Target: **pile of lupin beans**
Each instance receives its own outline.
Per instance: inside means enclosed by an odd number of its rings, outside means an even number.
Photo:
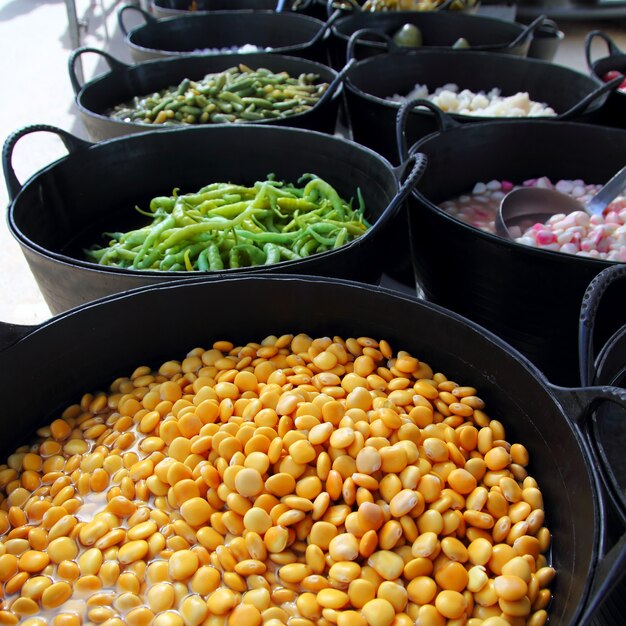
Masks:
[[[193,193],[179,195],[177,188],[172,195],[152,198],[149,213],[136,207],[137,211],[151,219],[151,223],[137,230],[102,234],[109,242],[107,247],[95,246],[85,251],[86,258],[101,265],[137,270],[182,271],[211,271],[272,264],[287,260],[299,260],[315,254],[338,248],[364,234],[370,226],[364,215],[365,207],[361,192],[357,190],[358,208],[342,199],[330,184],[318,177],[307,173],[299,181],[303,187],[277,181],[271,176],[248,187],[227,183],[212,183]]]
[[[199,81],[193,81],[187,78],[179,84],[142,97],[137,96],[130,102],[118,105],[108,113],[111,118],[127,122],[166,125],[253,122],[283,118],[306,112],[316,104],[328,88],[328,83],[318,83],[319,75],[308,73],[293,78],[286,72],[275,73],[265,68],[253,69],[241,64],[218,73],[209,74]]]
[[[519,243],[537,248],[581,256],[621,262],[626,262],[626,196],[618,196],[607,208],[602,216],[590,216],[584,212],[575,212],[568,215],[556,215],[544,224],[536,224],[514,239]],[[477,183],[471,192],[441,203],[440,208],[457,218],[475,227],[490,233],[495,233],[495,218],[501,201],[505,194],[518,186],[509,181],[500,181],[494,180],[487,183]],[[551,188],[575,197],[585,205],[600,189],[601,185],[588,184],[581,180],[561,180],[554,184],[546,177],[524,181],[521,186]]]
[[[528,92],[519,92],[510,96],[501,96],[501,89],[495,88],[487,92],[473,92],[468,89],[460,89],[458,85],[451,83],[437,88],[431,93],[426,85],[417,84],[408,94],[404,95],[395,94],[386,98],[390,101],[401,102],[418,98],[426,99],[435,104],[442,110],[448,113],[479,117],[495,117],[520,118],[546,116],[551,117],[557,116],[555,111],[546,104],[531,100]]]
[[[193,348],[184,359],[164,362],[157,370],[144,366],[113,381],[107,392],[87,393],[37,433],[37,441],[16,450],[0,468],[0,580],[3,584],[0,623],[26,626],[100,624],[107,626],[399,626],[461,624],[468,626],[544,625],[555,571],[545,559],[550,542],[540,487],[528,472],[529,454],[524,445],[507,441],[503,424],[488,415],[476,388],[457,383],[405,351],[393,352],[389,342],[366,337],[344,339],[291,334],[242,345],[217,340],[210,349]]]

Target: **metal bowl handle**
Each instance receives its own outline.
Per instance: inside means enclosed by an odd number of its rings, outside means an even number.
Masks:
[[[95,48],[83,46],[72,51],[68,60],[68,69],[71,85],[76,96],[83,86],[79,80],[76,71],[76,62],[84,53],[95,53],[103,57],[106,61],[110,69],[114,71],[119,70],[128,69],[130,65],[123,63],[105,51]]]
[[[23,186],[19,181],[13,168],[12,161],[13,152],[16,144],[22,137],[35,132],[50,132],[59,136],[69,153],[72,153],[87,148],[93,144],[77,137],[66,131],[53,126],[40,124],[25,127],[11,134],[5,141],[2,153],[2,162],[6,187],[7,187],[10,202],[17,196]]]
[[[409,195],[421,178],[427,166],[427,159],[426,155],[417,152],[411,155],[398,166],[392,169],[399,184],[399,189],[376,221],[377,231],[382,228],[399,212]],[[356,241],[361,241],[370,236],[374,229],[369,229]]]
[[[557,398],[564,406],[566,416],[571,419],[577,424],[585,446],[588,450],[594,466],[601,467],[601,459],[598,454],[594,442],[587,429],[583,427],[586,420],[591,414],[595,405],[604,401],[611,401],[626,409],[626,389],[614,387],[589,387],[574,389],[567,389],[551,386]],[[622,579],[626,573],[626,533],[623,533],[619,541],[609,551],[605,552],[606,536],[604,532],[599,546],[600,556],[593,578],[592,588],[586,600],[583,615],[577,619],[577,626],[586,626],[590,624],[595,614],[603,605],[609,594]]]
[[[427,164],[427,158],[425,154],[415,152],[412,154],[399,165],[393,169],[395,175],[400,185],[399,190],[376,222],[381,228],[383,226],[396,215],[403,205],[409,195],[421,178],[425,171]],[[408,170],[408,173],[403,181],[403,179]]]
[[[304,47],[309,48],[313,46],[319,42],[327,37],[334,22],[342,16],[342,12],[338,9],[331,15],[323,25],[317,32],[313,37]]]
[[[346,60],[348,62],[356,58],[354,54],[354,49],[360,37],[364,35],[371,35],[377,37],[386,43],[388,52],[398,52],[400,47],[395,44],[390,36],[383,32],[369,28],[364,28],[353,32],[348,41],[346,49]]]
[[[128,11],[128,10],[132,10],[142,15],[146,23],[151,23],[159,21],[155,17],[145,10],[140,7],[133,5],[123,5],[119,10],[117,16],[118,23],[121,30],[124,36],[128,36],[128,30],[124,22],[123,17],[124,13]]]
[[[433,103],[424,99],[412,99],[405,102],[400,106],[396,118],[396,139],[398,152],[400,161],[406,159],[409,152],[406,139],[406,124],[410,113],[415,109],[421,107],[427,108],[435,115],[439,132],[445,132],[450,129],[461,125]]]
[[[550,384],[550,389],[561,405],[562,405],[567,418],[582,430],[587,422],[590,415],[598,405],[605,401],[609,401],[619,405],[626,410],[626,389],[609,385],[599,386],[588,386],[576,388],[565,388]],[[585,442],[589,445],[589,440]]]
[[[342,85],[349,71],[356,62],[355,60],[350,60],[337,74],[328,87],[318,102],[316,106],[322,106],[326,102],[331,100]]]
[[[315,0],[295,0],[288,9],[294,12],[302,12],[310,8],[315,2]]]
[[[521,44],[527,40],[533,34],[535,30],[548,21],[546,15],[540,15],[523,29],[505,48],[511,49]]]
[[[567,120],[584,113],[586,109],[601,97],[617,89],[624,79],[624,76],[618,76],[612,80],[603,84],[585,96],[576,104],[572,106],[569,110],[558,116],[558,119],[563,120]]]
[[[336,9],[341,11],[341,12],[349,10],[355,12],[362,12],[362,9],[357,0],[340,0],[338,3],[337,0],[327,0],[326,4],[326,8],[327,16],[330,17]]]
[[[616,264],[609,267],[600,272],[590,283],[585,292],[582,302],[579,321],[579,334],[578,338],[579,360],[581,383],[585,385],[593,384],[596,378],[595,361],[595,354],[593,348],[593,336],[597,314],[604,295],[609,287],[616,281],[626,277],[626,265]]]
[[[565,413],[577,426],[594,465],[602,468],[603,458],[598,449],[598,443],[593,436],[589,422],[595,406],[604,401],[613,402],[626,409],[626,389],[608,386],[597,386],[570,390],[553,388],[565,409]],[[595,369],[593,347],[593,333],[597,312],[606,290],[617,280],[626,276],[626,265],[613,265],[600,272],[590,283],[583,297],[581,308],[579,328],[579,352],[581,381],[583,385],[589,385],[597,378]],[[582,626],[588,626],[608,596],[626,574],[626,532],[619,540],[605,555],[604,545],[607,537],[602,537],[600,548],[600,558],[593,576],[593,584],[585,605],[583,614],[576,622]],[[607,499],[612,500],[612,496],[607,494]]]
[[[626,574],[626,533],[623,533],[617,543],[605,554],[600,558],[595,572],[594,572],[592,589],[585,605],[584,613],[577,621],[578,626],[588,626],[609,595]]]
[[[595,38],[602,39],[607,45],[610,56],[618,55],[622,54],[622,52],[609,35],[599,30],[594,30],[587,34],[584,41],[584,50],[585,56],[589,69],[593,67],[593,62],[591,58],[591,47]]]

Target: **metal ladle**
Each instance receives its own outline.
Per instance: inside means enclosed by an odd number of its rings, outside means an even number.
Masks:
[[[607,206],[626,186],[626,165],[612,177],[593,197],[586,206],[573,197],[555,190],[535,187],[515,189],[506,194],[500,204],[495,222],[496,233],[502,237],[511,240],[518,236],[535,223],[544,223],[551,217],[558,214],[567,214],[577,211],[582,211],[592,215],[601,215]]]

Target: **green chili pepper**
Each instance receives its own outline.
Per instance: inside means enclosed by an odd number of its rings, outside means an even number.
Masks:
[[[309,227],[307,231],[310,235],[322,245],[333,245],[335,240],[321,235],[315,230]]]
[[[138,252],[133,264],[135,268],[140,269],[140,265],[145,266],[143,263],[143,258],[148,252],[153,245],[155,245],[157,240],[162,233],[169,228],[173,227],[175,224],[175,217],[170,216],[153,227],[147,236]]]
[[[280,251],[277,245],[273,243],[266,243],[263,247],[266,254],[266,259],[265,264],[269,265],[277,263],[280,261]]]
[[[341,247],[345,243],[348,236],[348,231],[346,227],[340,229],[338,234],[333,245],[333,248],[337,248]]]
[[[286,260],[298,260],[302,257],[285,246],[278,245],[278,249],[280,252],[281,258],[284,258]]]
[[[220,271],[226,266],[234,268],[270,264],[285,260],[297,260],[319,252],[336,248],[363,234],[369,226],[363,215],[363,198],[359,197],[357,210],[352,208],[352,203],[345,202],[328,183],[312,175],[302,177],[304,187],[277,181],[272,174],[265,180],[256,182],[250,187],[228,183],[215,183],[202,187],[198,192],[182,194],[175,188],[170,196],[159,196],[152,199],[149,212],[137,207],[138,213],[151,220],[151,224],[132,231],[104,233],[109,245],[102,248],[95,247],[85,251],[86,259],[103,265],[141,270],[182,271]]]
[[[212,271],[216,271],[223,270],[224,268],[223,262],[217,245],[213,243],[208,246],[208,254],[209,266]]]
[[[318,242],[315,238],[311,237],[308,241],[306,241],[299,251],[299,254],[304,257],[307,257],[314,253],[318,246]]]
[[[237,235],[245,238],[254,240],[255,242],[260,243],[288,244],[295,240],[301,233],[275,233],[271,232],[259,233],[253,233],[242,230],[237,230]]]
[[[239,253],[237,247],[232,247],[229,252],[229,265],[231,269],[235,269],[240,267]]]
[[[209,248],[208,246],[203,249],[198,256],[197,263],[197,267],[198,271],[205,272],[209,271],[210,268],[208,258]]]
[[[243,252],[248,256],[251,266],[256,266],[265,264],[266,260],[266,255],[263,250],[253,245],[249,244],[237,244],[233,249]]]

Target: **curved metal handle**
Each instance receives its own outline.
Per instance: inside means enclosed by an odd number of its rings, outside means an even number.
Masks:
[[[370,28],[363,28],[352,33],[348,41],[346,51],[346,57],[347,63],[354,59],[355,59],[354,52],[355,45],[358,43],[358,39],[363,35],[371,35],[379,38],[387,44],[387,50],[389,53],[397,51],[399,47],[394,43],[392,38],[386,33]]]
[[[419,153],[412,154],[397,167],[393,168],[396,177],[401,184],[399,190],[379,218],[376,223],[382,226],[394,217],[399,211],[409,195],[423,175],[427,165],[427,158],[425,154]],[[401,181],[410,165],[412,167],[403,183]]]
[[[579,334],[578,338],[579,360],[581,383],[585,385],[592,384],[596,378],[595,359],[593,348],[593,335],[598,308],[607,289],[616,281],[626,277],[626,265],[616,264],[601,271],[590,283],[585,292],[582,302],[579,320]]]
[[[38,328],[37,326],[21,325],[3,322],[0,322],[0,352],[6,349]]]
[[[341,17],[342,13],[340,10],[336,10],[327,20],[305,47],[312,47],[327,36],[329,32],[331,27],[338,18]]]
[[[326,7],[327,17],[331,16],[335,10],[343,11],[347,11],[349,4],[349,10],[356,12],[362,12],[361,6],[359,4],[356,0],[341,0],[338,2],[335,0],[327,0]]]
[[[341,87],[349,71],[356,62],[355,60],[350,60],[337,74],[328,87],[316,105],[320,106],[333,98],[335,94]]]
[[[128,36],[128,30],[124,22],[123,18],[123,14],[129,10],[132,10],[141,14],[144,18],[146,23],[150,23],[159,21],[147,11],[137,6],[133,5],[123,5],[119,10],[117,16],[119,26],[124,36]]]
[[[603,32],[595,29],[587,34],[584,41],[584,52],[588,67],[591,69],[593,64],[591,57],[591,47],[595,38],[602,39],[607,45],[609,56],[612,56],[622,54],[622,52],[611,38],[610,36]]]
[[[593,578],[593,586],[586,604],[583,615],[577,621],[578,626],[588,626],[597,612],[617,585],[622,579],[626,573],[626,533],[623,533],[621,537],[611,550],[600,558],[595,572]]]
[[[450,129],[460,126],[461,125],[433,103],[424,99],[412,99],[403,103],[400,107],[396,117],[396,140],[399,158],[402,161],[407,158],[409,151],[407,146],[406,133],[406,123],[411,112],[416,108],[423,107],[428,109],[435,114],[437,125],[439,132],[445,132]]]
[[[25,127],[11,134],[5,141],[2,153],[2,162],[6,186],[8,191],[9,199],[11,201],[15,198],[20,191],[22,187],[14,171],[12,163],[12,157],[15,146],[20,139],[25,136],[34,132],[50,132],[59,136],[70,153],[89,147],[89,146],[94,145],[71,134],[66,131],[50,125],[39,124]]]
[[[88,52],[97,54],[103,57],[112,71],[126,69],[130,67],[130,65],[124,63],[102,50],[95,48],[85,46],[74,50],[70,55],[68,62],[68,68],[71,85],[76,96],[82,87],[77,75],[75,66],[78,59],[84,54]]]
[[[311,7],[314,4],[315,0],[294,0],[289,10],[296,12],[304,11]]]
[[[532,35],[537,28],[544,24],[547,20],[547,15],[541,15],[534,20],[528,25],[524,29],[524,30],[507,45],[506,48],[513,48],[517,46],[526,41],[527,38]]]
[[[626,389],[609,385],[603,386],[588,386],[577,388],[565,388],[549,384],[550,389],[563,407],[568,419],[576,425],[582,430],[596,406],[606,401],[612,402],[626,409]],[[590,441],[585,441],[588,445]]]
[[[563,114],[559,115],[559,119],[564,120],[570,119],[575,116],[583,114],[588,107],[601,97],[617,89],[624,79],[624,76],[620,75],[612,80],[603,84],[585,96],[576,104]]]
[[[596,471],[603,471],[601,457],[598,453],[596,444],[588,428],[584,428],[585,423],[593,411],[596,404],[606,401],[613,402],[626,409],[626,389],[608,386],[598,387],[585,387],[574,389],[566,389],[550,385],[552,391],[564,408],[566,416],[576,424],[582,440],[590,455],[591,462],[600,469]],[[595,614],[605,601],[608,595],[621,580],[626,572],[626,533],[624,533],[616,545],[605,554],[603,537],[600,546],[600,558],[593,576],[593,585],[585,604],[584,613],[576,622],[577,626],[588,626]]]

